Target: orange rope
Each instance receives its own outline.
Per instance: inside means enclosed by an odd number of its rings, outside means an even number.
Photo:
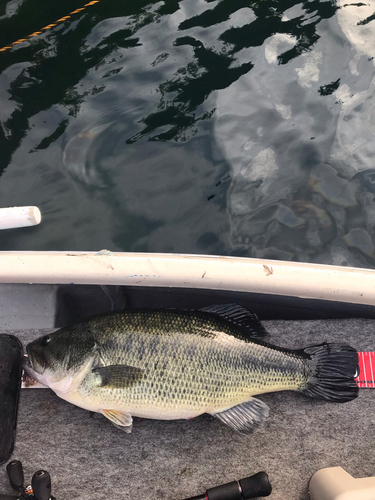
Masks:
[[[56,21],[55,22],[44,27],[39,31],[37,31],[29,35],[25,38],[19,39],[8,46],[6,46],[0,49],[0,52],[2,52],[10,49],[15,45],[23,42],[28,40],[33,37],[38,35],[41,34],[49,29],[54,27],[68,19],[73,15],[83,10],[87,7],[95,4],[99,2],[101,0],[92,0],[81,8],[79,8],[69,13],[68,15],[61,18]]]

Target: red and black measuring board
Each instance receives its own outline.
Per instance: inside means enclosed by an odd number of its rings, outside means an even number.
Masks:
[[[355,379],[359,388],[375,388],[375,352],[358,352],[360,373],[359,376]]]

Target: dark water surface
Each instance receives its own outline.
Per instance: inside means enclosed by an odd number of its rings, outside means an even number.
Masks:
[[[375,66],[375,2],[266,0],[176,1],[102,0],[0,54],[0,206],[38,205],[44,219],[39,227],[0,232],[0,250],[95,250],[202,253],[245,256],[370,267],[375,267]],[[85,5],[84,1],[14,0],[0,3],[0,48],[37,31]]]

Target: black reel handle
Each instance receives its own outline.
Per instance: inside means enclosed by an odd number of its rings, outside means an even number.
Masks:
[[[24,476],[22,464],[19,460],[13,460],[9,462],[6,468],[8,476],[12,489],[21,494],[24,490]]]
[[[51,478],[49,473],[44,470],[40,470],[35,473],[32,478],[31,485],[26,488],[24,486],[24,476],[22,464],[19,460],[14,460],[9,462],[6,468],[11,486],[18,494],[17,496],[11,495],[4,495],[0,494],[0,500],[56,500],[51,494]]]
[[[51,478],[48,472],[43,470],[39,470],[33,475],[32,480],[32,487],[34,496],[36,500],[49,500],[51,497]]]

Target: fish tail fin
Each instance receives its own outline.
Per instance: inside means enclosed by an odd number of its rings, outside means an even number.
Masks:
[[[313,398],[336,402],[346,402],[355,399],[358,395],[359,390],[355,380],[359,370],[358,363],[358,353],[354,348],[346,344],[340,343],[324,343],[319,345],[309,347],[303,350],[304,356],[311,359],[307,360],[308,375],[307,386],[301,391],[306,395]]]

